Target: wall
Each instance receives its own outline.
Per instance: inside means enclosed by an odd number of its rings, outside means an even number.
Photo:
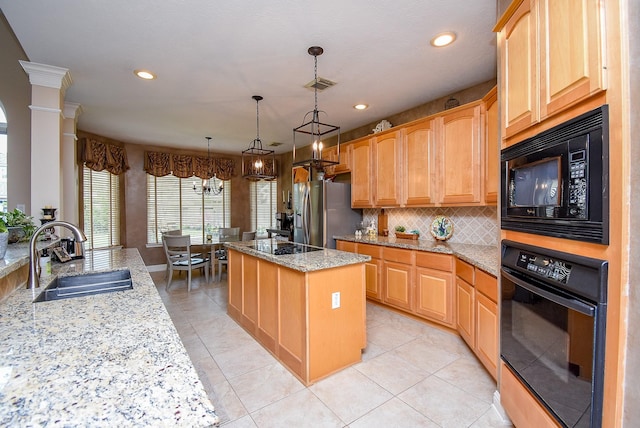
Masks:
[[[3,105],[7,118],[8,163],[8,207],[11,211],[19,204],[24,204],[27,213],[34,214],[31,210],[30,196],[31,180],[30,175],[31,171],[30,160],[31,152],[30,148],[31,140],[31,112],[29,108],[31,101],[31,86],[28,76],[24,71],[18,61],[28,59],[14,35],[4,16],[0,10],[0,50],[2,59],[0,63],[0,101]]]

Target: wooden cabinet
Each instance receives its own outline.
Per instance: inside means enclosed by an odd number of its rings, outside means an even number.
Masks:
[[[361,351],[366,345],[366,309],[364,285],[364,266],[360,264],[350,265],[309,272],[301,272],[234,250],[229,250],[229,295],[228,314],[288,368],[306,385],[310,384],[343,368],[361,361]],[[340,304],[337,308],[332,304],[334,292],[340,294]]]
[[[457,308],[457,329],[460,335],[472,350],[475,346],[475,331],[474,324],[475,320],[474,313],[475,290],[473,286],[459,277],[456,278]]]
[[[352,208],[369,208],[374,207],[374,198],[372,182],[374,181],[372,177],[373,171],[372,160],[373,140],[368,138],[352,143],[352,152],[351,191]]]
[[[484,128],[484,170],[483,174],[484,180],[484,202],[487,204],[497,204],[500,181],[499,157],[501,145],[499,135],[499,122],[497,96],[497,87],[494,87],[483,99],[483,104],[484,112],[483,116]]]
[[[394,306],[409,311],[413,311],[414,305],[414,295],[413,291],[414,285],[413,279],[414,271],[414,260],[415,255],[414,251],[388,247],[384,247],[382,255],[383,259],[383,302],[389,305]]]
[[[461,260],[456,259],[456,279],[458,319],[457,324],[458,332],[492,376],[497,379],[497,370],[499,350],[498,345],[498,315],[497,302],[498,294],[497,279],[481,270],[476,268]]]
[[[455,298],[453,271],[453,256],[423,252],[416,252],[416,297],[415,310],[416,314],[428,319],[445,325],[455,329],[455,313],[454,296]]]
[[[404,131],[403,143],[403,163],[402,174],[404,190],[403,195],[403,202],[405,206],[427,206],[432,205],[436,202],[435,198],[435,144],[432,119],[425,119],[406,127]]]
[[[352,148],[350,144],[341,144],[340,147],[340,156],[338,156],[337,146],[333,146],[328,148],[324,151],[323,157],[331,161],[338,162],[338,164],[326,167],[325,170],[325,174],[329,175],[333,175],[345,173],[350,172],[350,164],[351,150]]]
[[[382,248],[383,247],[369,244],[358,243],[357,248],[357,253],[360,254],[368,255],[372,258],[371,261],[365,263],[365,271],[366,297],[378,301],[382,301]]]
[[[503,138],[508,138],[536,123],[564,110],[605,89],[605,72],[603,39],[605,2],[577,0],[555,1],[547,0],[514,1],[496,27],[499,33],[503,128]]]
[[[402,131],[389,131],[373,137],[373,156],[374,162],[373,166],[374,188],[374,206],[389,207],[399,206],[401,202],[402,182],[401,171],[402,147]]]
[[[438,118],[439,128],[439,187],[440,193],[439,202],[444,205],[473,205],[481,203],[481,159],[482,151],[481,142],[480,101],[456,108]]]

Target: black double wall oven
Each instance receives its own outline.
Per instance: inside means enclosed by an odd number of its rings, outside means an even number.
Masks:
[[[562,248],[544,248],[503,239],[500,271],[501,297],[500,312],[501,359],[509,369],[563,427],[602,427],[608,265],[607,261],[561,252]],[[502,150],[501,155],[501,229],[606,245],[609,241],[609,165],[608,106],[604,105]]]

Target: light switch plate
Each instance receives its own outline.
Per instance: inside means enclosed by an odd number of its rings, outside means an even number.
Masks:
[[[335,309],[340,307],[340,292],[336,292],[332,293],[332,309]]]

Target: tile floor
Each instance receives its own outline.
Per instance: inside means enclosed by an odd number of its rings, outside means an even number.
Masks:
[[[460,338],[450,333],[393,312],[371,303],[367,303],[367,324],[368,344],[361,362],[309,387],[304,386],[268,352],[226,314],[227,286],[225,279],[220,283],[207,283],[196,274],[193,280],[191,293],[187,292],[186,278],[174,278],[171,289],[166,293],[164,272],[152,272],[152,277],[224,427],[446,427],[507,427],[491,404],[496,385]]]

